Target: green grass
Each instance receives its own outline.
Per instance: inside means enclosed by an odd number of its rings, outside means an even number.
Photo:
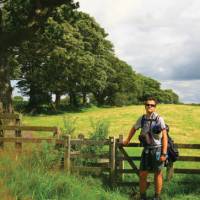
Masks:
[[[104,200],[109,199],[129,199],[126,197],[122,196],[115,191],[107,191],[103,188],[101,183],[98,180],[69,176],[62,172],[54,171],[41,172],[39,167],[30,171],[28,168],[23,166],[18,170],[15,169],[10,171],[7,169],[4,171],[1,170],[1,176],[2,178],[14,197],[23,197],[25,199],[30,199],[30,197],[35,197],[32,199],[48,199],[50,194],[53,195],[54,199],[75,199],[79,200],[86,199]],[[144,107],[139,105],[137,106],[130,106],[114,108],[99,108],[95,107],[84,109],[79,112],[72,113],[72,112],[55,115],[47,115],[29,116],[27,115],[23,117],[22,123],[27,125],[50,126],[58,126],[65,130],[66,128],[65,119],[70,123],[74,121],[73,125],[75,129],[71,137],[76,137],[80,132],[87,136],[92,132],[91,121],[96,122],[103,119],[109,122],[110,126],[109,135],[118,137],[119,134],[123,134],[126,138],[130,129],[139,116],[145,113]],[[200,144],[200,106],[184,105],[159,105],[157,109],[158,113],[163,116],[166,122],[170,127],[170,134],[176,143],[191,143]],[[175,175],[170,185],[165,182],[163,190],[163,200],[173,199],[174,200],[195,200],[199,199],[200,193],[200,175]],[[200,168],[199,163],[195,162],[175,162],[175,168]],[[188,155],[199,156],[199,150],[180,149],[181,155]],[[129,155],[141,155],[141,148],[127,148]],[[125,179],[131,181],[139,179],[135,175],[126,175]],[[154,191],[154,187],[152,183],[148,192],[148,196],[153,196]],[[35,136],[49,136],[51,133],[31,133]],[[193,183],[185,185],[177,183],[180,181],[187,181],[189,180]],[[131,189],[121,189],[122,194],[127,194]],[[138,133],[132,139],[133,142],[138,142]],[[21,190],[18,186],[25,188],[25,192],[21,195]],[[125,167],[130,168],[129,164],[125,162]],[[149,179],[153,180],[153,176],[151,174]],[[59,189],[64,187],[61,193]],[[136,165],[140,165],[138,161]],[[23,177],[21,181],[20,177]]]
[[[85,199],[90,200],[109,200],[113,199],[118,200],[126,200],[127,198],[116,190],[112,191],[105,187],[103,185],[100,180],[95,179],[91,177],[85,177],[70,175],[65,171],[58,170],[55,168],[56,164],[60,158],[60,153],[56,152],[53,146],[49,146],[48,144],[44,143],[41,152],[36,149],[28,156],[22,156],[16,161],[10,158],[5,156],[1,158],[0,163],[1,169],[0,173],[0,177],[4,184],[4,190],[6,186],[6,188],[10,191],[9,195],[13,197],[13,199],[20,200],[25,200],[29,199],[38,200],[46,200],[50,199],[57,200],[81,200]]]
[[[91,120],[96,121],[104,119],[110,122],[110,135],[117,137],[120,134],[127,135],[130,129],[137,119],[140,116],[145,113],[144,106],[140,105],[132,106],[110,108],[100,108],[94,107],[82,110],[82,111],[74,113],[68,113],[53,115],[23,116],[22,123],[27,125],[58,126],[64,129],[64,118],[67,120],[72,120],[76,119],[74,137],[80,133],[87,135],[92,130],[91,125]],[[157,111],[160,115],[164,117],[165,121],[170,125],[170,133],[175,141],[175,142],[180,143],[200,143],[200,134],[199,136],[200,128],[200,106],[182,105],[158,105]],[[137,142],[137,136],[132,140]]]

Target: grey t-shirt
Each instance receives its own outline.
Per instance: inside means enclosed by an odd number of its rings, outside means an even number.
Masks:
[[[133,126],[136,130],[142,128],[140,134],[142,134],[146,136],[148,140],[151,140],[151,145],[161,146],[162,142],[161,140],[162,136],[162,133],[158,134],[154,134],[152,130],[153,130],[154,126],[159,126],[162,130],[166,128],[165,123],[163,118],[156,113],[152,113],[150,117],[147,117],[147,115],[144,116],[143,128],[142,126],[141,128],[142,124],[142,120],[143,116],[140,117]],[[152,119],[152,121],[148,120],[151,119]],[[151,134],[148,134],[149,133]]]

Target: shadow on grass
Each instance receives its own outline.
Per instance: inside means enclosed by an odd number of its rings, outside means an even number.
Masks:
[[[162,200],[171,200],[169,199],[176,200],[180,200],[178,199],[187,200],[193,200],[199,199],[200,193],[200,174],[198,175],[182,175],[178,174],[180,175],[174,175],[172,181],[168,183],[169,182],[164,181],[163,190],[161,194]],[[135,199],[136,200],[138,199],[139,193],[139,184],[136,186],[122,187],[118,187],[118,190],[122,193],[129,195],[130,195],[131,200]],[[149,189],[147,191],[147,195],[149,199],[152,199],[154,195],[154,183],[152,182]],[[127,177],[126,181],[138,181],[138,177]],[[153,181],[153,176],[149,176],[150,180]]]
[[[190,195],[199,196],[200,194],[200,174],[196,174],[198,175],[179,175],[175,176],[173,180],[169,183],[165,183],[165,186],[163,191],[165,194],[171,198],[175,198],[177,196],[186,195]]]
[[[63,114],[67,112],[68,113],[82,113],[87,112],[88,109],[95,107],[94,105],[90,105],[78,106],[70,106],[62,105],[58,108],[56,109],[52,107],[45,105],[43,106],[41,106],[35,109],[31,109],[31,111],[29,108],[25,108],[22,112],[16,109],[14,110],[21,112],[23,114],[31,116],[46,115],[58,115]]]

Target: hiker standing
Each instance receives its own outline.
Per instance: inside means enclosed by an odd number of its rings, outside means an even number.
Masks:
[[[139,140],[144,148],[142,152],[140,166],[140,174],[139,172],[140,179],[139,183],[140,191],[140,196],[141,200],[146,200],[146,191],[148,187],[147,177],[149,172],[152,171],[154,172],[155,194],[154,200],[159,200],[162,188],[163,179],[162,174],[162,169],[164,166],[164,161],[166,160],[167,148],[167,136],[165,123],[162,117],[159,116],[155,111],[157,102],[155,98],[149,97],[145,102],[145,106],[146,114],[140,117],[130,131],[128,136],[123,142],[124,146],[128,144],[135,133],[141,127],[141,132],[139,136]],[[156,131],[159,129],[160,131]]]

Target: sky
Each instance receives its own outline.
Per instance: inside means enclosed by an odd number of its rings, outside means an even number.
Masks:
[[[179,96],[181,101],[185,103],[200,103],[200,31],[200,0],[166,0],[168,1],[160,0],[79,0],[80,4],[80,10],[86,12],[95,18],[96,20],[105,30],[109,34],[108,39],[112,41],[117,56],[131,65],[136,72],[153,78],[159,81],[163,89],[170,88],[174,90]]]

